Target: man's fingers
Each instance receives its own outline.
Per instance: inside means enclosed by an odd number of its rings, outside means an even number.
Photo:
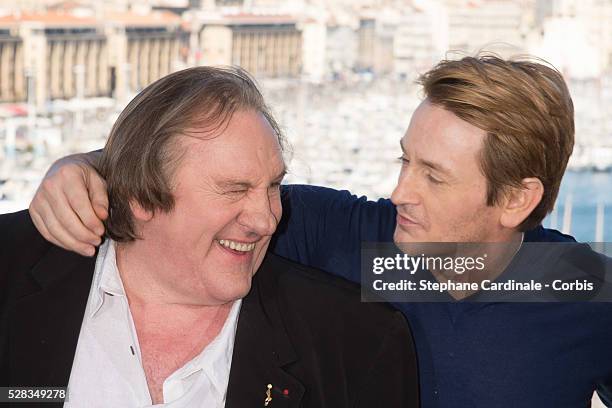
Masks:
[[[83,203],[81,199],[81,208],[74,208],[75,204],[69,203],[69,199],[66,195],[62,194],[54,200],[54,205],[52,209],[57,219],[65,230],[77,241],[88,244],[97,245],[101,242],[100,236],[85,225],[81,213],[89,213],[89,218],[95,219],[101,225],[97,228],[103,232],[103,227],[93,212],[86,195]],[[78,199],[76,205],[79,205]]]
[[[108,212],[107,208],[99,204],[94,204],[94,207],[93,207],[97,217],[102,220],[104,220],[109,217],[108,216]],[[104,232],[104,226],[102,223],[102,234],[100,234],[101,236]]]
[[[104,233],[104,226],[94,211],[88,194],[89,178],[90,166],[83,163],[69,163],[62,166],[56,170],[54,175],[46,177],[41,185],[41,201],[48,200],[59,221],[63,223],[63,227],[78,240],[96,245],[99,241],[99,237]],[[90,231],[89,235],[86,229]]]
[[[78,182],[66,184],[64,193],[68,202],[67,207],[74,212],[85,228],[97,237],[99,237],[104,234],[104,225],[95,205],[90,200],[86,184],[86,180],[79,180]],[[73,232],[72,224],[65,224],[69,231]],[[93,243],[92,239],[87,239],[87,242]],[[74,225],[75,235],[77,226]],[[64,208],[60,203],[60,208]],[[78,235],[77,238],[82,236]]]
[[[81,242],[74,238],[72,234],[65,229],[61,221],[57,219],[51,207],[47,201],[42,201],[40,207],[39,213],[32,213],[33,220],[45,238],[57,245],[71,251],[74,251],[86,256],[92,256],[95,252],[95,246],[86,242]],[[76,214],[72,216],[76,218]],[[41,224],[43,228],[39,228]]]
[[[108,209],[109,205],[108,198],[108,194],[105,181],[99,175],[99,174],[92,169],[88,169],[90,173],[88,190],[90,199],[95,212],[99,218],[103,220],[108,217]]]
[[[76,241],[80,241],[85,244],[97,245],[101,239],[92,231],[87,229],[81,220],[75,213],[67,196],[68,192],[64,191],[63,186],[71,186],[67,187],[71,193],[80,189],[83,191],[84,201],[89,202],[86,192],[84,179],[82,173],[77,166],[66,166],[58,171],[53,177],[48,177],[43,180],[35,196],[34,200],[41,216],[49,232],[55,236],[55,231],[49,224],[49,220],[53,219],[59,222],[64,230],[73,235],[72,238]]]

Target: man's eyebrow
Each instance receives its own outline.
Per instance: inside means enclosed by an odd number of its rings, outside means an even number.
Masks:
[[[220,180],[216,183],[219,187],[224,188],[250,188],[253,186],[251,182],[241,179],[229,178],[225,178]],[[284,166],[281,171],[277,176],[272,179],[274,183],[279,182],[283,179],[287,172],[287,170]]]
[[[422,165],[440,173],[450,176],[452,176],[452,172],[443,166],[437,163],[422,159],[418,159],[417,162]]]
[[[227,178],[225,179],[220,180],[216,183],[219,187],[224,188],[234,188],[238,187],[243,188],[247,188],[251,187],[251,183],[250,182],[238,179]]]
[[[452,172],[440,164],[432,162],[428,160],[422,159],[416,159],[419,164],[429,168],[440,173],[450,176],[452,176]],[[406,149],[405,149],[401,139],[400,140],[400,146],[404,154],[407,154]]]

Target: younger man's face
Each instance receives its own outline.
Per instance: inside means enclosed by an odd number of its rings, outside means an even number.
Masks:
[[[397,206],[398,215],[394,238],[395,243],[444,242],[494,242],[500,239],[501,227],[499,223],[500,208],[486,205],[487,187],[486,179],[479,166],[479,157],[486,135],[484,131],[462,120],[452,113],[425,100],[414,113],[407,131],[401,141],[402,151],[402,166],[397,185],[390,200]]]

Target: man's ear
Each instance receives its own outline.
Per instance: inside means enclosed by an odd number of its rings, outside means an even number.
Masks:
[[[503,202],[502,213],[500,218],[500,222],[504,227],[513,229],[517,227],[527,218],[540,202],[544,192],[544,188],[542,182],[537,178],[533,177],[531,178],[526,178],[521,181],[521,187],[509,187],[505,193]]]
[[[130,202],[130,207],[134,217],[138,223],[142,223],[150,221],[153,217],[154,213],[155,212],[144,209],[136,200],[132,199]]]

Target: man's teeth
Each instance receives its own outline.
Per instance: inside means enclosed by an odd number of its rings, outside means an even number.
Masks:
[[[252,251],[255,247],[255,243],[249,243],[249,244],[234,242],[236,241],[224,240],[219,240],[218,242],[222,245],[231,249],[239,251],[244,252]]]

